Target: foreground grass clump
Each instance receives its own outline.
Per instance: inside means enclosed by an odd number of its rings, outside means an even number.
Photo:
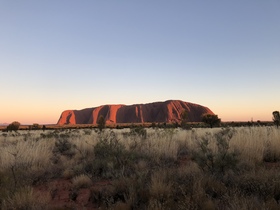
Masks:
[[[4,210],[13,209],[22,209],[35,210],[40,209],[45,210],[43,209],[48,209],[47,205],[48,201],[48,197],[43,197],[38,194],[36,194],[34,193],[32,188],[30,187],[24,187],[26,188],[21,188],[16,191],[11,197],[9,197],[3,201],[2,208],[0,208]]]
[[[237,172],[237,165],[240,160],[238,156],[239,152],[235,149],[231,151],[229,146],[231,138],[233,137],[234,131],[228,128],[220,131],[221,132],[216,133],[212,137],[210,133],[206,133],[206,135],[200,139],[197,139],[198,149],[194,150],[192,155],[193,159],[205,173],[210,172],[211,176],[212,175],[222,176],[226,174],[227,171],[232,170],[233,172]],[[215,145],[211,145],[211,140],[215,141]]]
[[[11,132],[0,135],[0,209],[52,209],[71,208],[81,209],[85,207],[91,209],[97,208],[106,209],[280,209],[280,130],[275,127],[261,127],[215,128],[211,129],[201,128],[187,130],[168,128],[161,129],[136,127],[129,129],[105,129],[101,130],[83,129],[36,131],[23,131]]]

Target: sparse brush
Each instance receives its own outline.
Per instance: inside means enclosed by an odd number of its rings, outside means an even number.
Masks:
[[[150,188],[149,186],[150,191],[150,195],[152,200],[156,200],[157,202],[154,203],[158,203],[158,201],[161,205],[165,205],[169,200],[172,194],[172,187],[173,183],[168,179],[168,176],[165,170],[161,170],[153,173],[151,177]]]
[[[235,170],[237,166],[238,160],[239,162],[238,155],[239,154],[237,150],[230,151],[229,142],[233,135],[232,131],[228,129],[224,129],[217,133],[213,136],[209,133],[198,142],[198,146],[197,150],[194,150],[192,157],[195,162],[200,166],[202,170],[206,172],[210,172],[211,174],[220,176],[221,175],[225,175],[225,172],[230,169]],[[216,146],[213,146],[213,141],[215,141]]]
[[[75,173],[74,172],[72,169],[65,169],[62,174],[62,177],[66,179],[69,179],[73,177]]]
[[[35,192],[41,184],[46,188],[50,180],[59,180],[68,183],[71,177],[73,183],[65,185],[72,203],[77,205],[79,198],[80,188],[90,188],[90,195],[89,202],[97,208],[110,209],[250,209],[279,209],[280,197],[280,181],[279,177],[280,159],[280,129],[273,127],[244,127],[227,129],[221,128],[195,128],[188,130],[169,128],[139,128],[139,130],[129,129],[103,129],[101,133],[86,129],[46,131],[24,131],[12,132],[0,136],[0,209],[42,209],[59,198],[60,189],[57,185],[51,193],[53,200],[49,201],[42,200]],[[92,184],[93,179],[98,185]]]
[[[202,187],[207,195],[208,198],[216,199],[220,199],[225,195],[227,191],[227,187],[226,186],[223,182],[222,180],[219,180],[213,177],[209,176],[204,176],[201,181],[202,185]]]
[[[265,170],[267,169],[262,169],[257,172],[252,171],[242,175],[236,178],[236,180],[235,184],[236,188],[240,189],[240,192],[245,195],[255,196],[262,200],[266,200],[269,198],[273,198],[278,202],[280,199],[280,178],[278,174],[278,170],[277,169]]]
[[[61,139],[57,139],[57,141],[55,143],[55,148],[53,150],[54,153],[61,153],[59,154],[64,155],[71,158],[72,157],[75,155],[75,151],[72,144],[71,143],[68,138],[59,138]]]
[[[49,197],[45,195],[44,196],[40,196],[34,193],[32,188],[30,187],[26,187],[24,188],[18,189],[12,196],[7,199],[3,201],[2,208],[0,208],[4,210],[15,209],[22,209],[35,210],[40,209],[45,210],[49,209],[47,206],[47,205],[49,201]]]
[[[265,203],[263,200],[259,200],[259,199],[253,196],[246,196],[234,195],[232,196],[231,196],[227,209],[231,210],[235,210],[237,209],[241,210],[256,209],[270,209],[268,208],[267,208]],[[279,209],[278,207],[277,209]]]
[[[110,209],[114,203],[118,202],[114,200],[115,191],[115,187],[111,185],[109,185],[102,188],[103,189],[98,189],[94,188],[90,189],[90,196],[89,201],[92,203],[96,204],[98,208],[105,209]]]

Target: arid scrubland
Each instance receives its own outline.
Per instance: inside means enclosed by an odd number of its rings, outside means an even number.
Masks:
[[[3,132],[0,136],[0,203],[1,209],[83,209],[142,209],[279,209],[280,195],[280,130],[275,127],[263,127],[220,128],[207,129],[203,127],[190,130],[149,128],[145,129],[140,127],[128,129],[106,129],[102,132],[92,129],[78,129],[34,131]]]

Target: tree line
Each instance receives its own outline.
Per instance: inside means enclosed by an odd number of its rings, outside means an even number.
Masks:
[[[217,116],[219,115],[211,114],[206,114],[202,116],[202,122],[209,126],[211,128],[215,127],[216,126],[220,126],[221,122],[221,119]],[[187,110],[185,110],[181,113],[180,118],[180,124],[178,124],[178,127],[183,127],[181,128],[185,129],[189,128],[188,121],[188,114]],[[13,122],[7,126],[5,131],[15,131],[19,130],[21,124],[17,121],[15,121]],[[273,122],[277,128],[279,127],[280,123],[280,115],[279,111],[273,111],[272,114],[273,117],[272,118]],[[100,115],[97,121],[97,126],[100,131],[102,131],[106,126],[106,122],[105,118],[101,115]],[[29,130],[37,130],[41,129],[45,131],[46,127],[45,125],[41,126],[39,124],[35,123],[34,124],[29,126]]]

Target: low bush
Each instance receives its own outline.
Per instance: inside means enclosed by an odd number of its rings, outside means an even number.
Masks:
[[[60,138],[55,141],[55,146],[53,150],[53,153],[58,153],[60,154],[68,157],[71,158],[75,155],[75,151],[72,144],[71,143],[68,139],[69,138]]]
[[[228,129],[223,129],[219,132],[214,135],[214,137],[209,133],[204,136],[201,140],[197,142],[198,146],[197,150],[193,151],[192,158],[200,167],[204,172],[208,172],[214,175],[220,176],[225,175],[226,171],[231,170],[236,171],[238,162],[239,162],[238,156],[239,152],[236,150],[230,150],[229,146],[229,142],[233,135],[233,131],[227,128]],[[214,146],[212,141],[216,141]]]
[[[145,128],[141,126],[137,127],[131,128],[130,133],[130,135],[134,136],[138,136],[142,138],[142,139],[146,139],[147,137],[147,132]]]

